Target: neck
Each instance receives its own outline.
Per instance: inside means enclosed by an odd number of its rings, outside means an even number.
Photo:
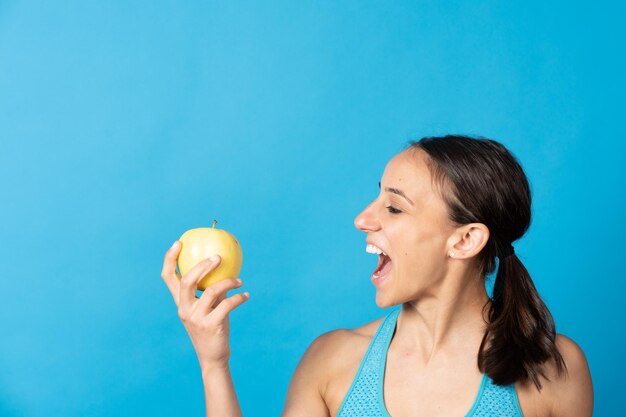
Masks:
[[[397,321],[397,327],[393,341],[398,349],[408,356],[414,356],[422,366],[434,365],[441,360],[445,361],[460,355],[476,354],[486,328],[488,307],[482,308],[490,301],[482,277],[474,271],[460,271],[456,273],[451,273],[442,280],[442,284],[431,292],[416,300],[404,303]]]

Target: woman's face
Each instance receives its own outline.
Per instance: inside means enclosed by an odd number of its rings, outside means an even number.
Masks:
[[[381,189],[379,196],[357,216],[354,222],[356,227],[367,234],[366,241],[382,250],[389,258],[389,265],[382,266],[382,274],[373,273],[372,280],[377,289],[376,296],[376,304],[382,308],[419,299],[436,291],[447,271],[448,241],[455,229],[448,218],[446,205],[433,188],[430,172],[425,160],[426,152],[409,148],[395,156],[388,162],[380,182]],[[379,255],[379,267],[386,259],[385,255]]]

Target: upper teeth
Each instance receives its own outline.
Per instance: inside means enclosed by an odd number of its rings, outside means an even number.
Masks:
[[[371,253],[381,254],[381,253],[386,256],[387,254],[379,248],[371,244],[367,244],[366,248],[366,252]]]

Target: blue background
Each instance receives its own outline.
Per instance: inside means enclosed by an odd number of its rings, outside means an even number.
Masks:
[[[213,218],[238,238],[245,252],[241,276],[252,299],[231,314],[232,372],[244,416],[276,416],[281,412],[289,380],[305,349],[317,335],[334,329],[355,327],[386,314],[375,305],[375,289],[368,280],[377,260],[365,251],[365,236],[352,225],[355,217],[378,193],[378,183],[386,162],[412,139],[444,133],[483,135],[503,142],[519,158],[532,184],[533,226],[515,247],[556,319],[557,331],[574,339],[586,352],[595,388],[595,416],[616,415],[622,408],[623,354],[626,338],[620,318],[623,306],[624,167],[625,29],[621,2],[509,1],[447,1],[113,2],[0,2],[0,157],[2,269],[0,315],[0,414],[4,416],[73,416],[204,415],[204,398],[197,358],[160,273],[164,252],[186,229],[209,226]]]

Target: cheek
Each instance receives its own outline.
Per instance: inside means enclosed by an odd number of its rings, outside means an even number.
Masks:
[[[394,276],[397,294],[407,299],[403,302],[420,298],[424,292],[433,287],[441,276],[441,272],[446,267],[439,262],[436,254],[431,253],[428,246],[420,247],[417,245],[413,251],[403,251],[401,255],[400,261],[394,271]]]
[[[445,251],[445,244],[446,240],[440,233],[432,232],[427,230],[422,233],[416,234],[403,242],[399,250],[400,254],[399,259],[399,269],[411,274],[429,274],[441,266],[445,259],[442,255]]]

